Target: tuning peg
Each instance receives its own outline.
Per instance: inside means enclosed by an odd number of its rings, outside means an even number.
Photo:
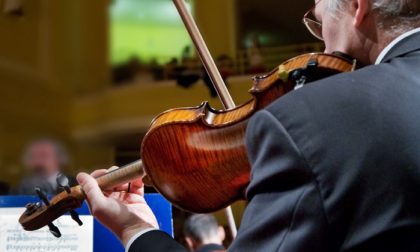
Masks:
[[[35,187],[35,191],[39,197],[44,203],[47,206],[51,205],[46,195],[42,192],[41,188],[37,187]],[[48,226],[49,227],[49,231],[57,238],[61,237],[61,233],[57,226],[56,227],[53,223],[49,223]],[[38,207],[39,207],[39,205],[35,205],[31,204],[33,205],[27,205],[27,210],[33,211],[31,210],[33,210],[35,206]]]
[[[56,181],[58,186],[63,187],[66,192],[70,194],[71,193],[71,189],[69,185],[69,181],[67,177],[64,174],[60,173],[57,176]]]
[[[60,238],[61,237],[61,233],[57,226],[56,226],[52,223],[50,223],[48,224],[49,230],[53,235],[54,236],[57,238]]]
[[[84,223],[80,220],[79,215],[75,210],[71,210],[69,211],[72,219],[80,226],[84,225],[82,224]]]
[[[25,215],[28,216],[29,216],[36,212],[40,207],[41,206],[39,202],[35,203],[30,203],[26,204],[25,209],[26,207]]]
[[[41,188],[37,187],[35,187],[35,191],[40,199],[41,199],[47,207],[48,205],[49,207],[50,203],[46,195],[42,192]]]

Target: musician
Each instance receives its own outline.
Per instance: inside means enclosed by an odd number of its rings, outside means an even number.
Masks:
[[[17,195],[31,195],[35,194],[34,187],[39,187],[45,194],[54,195],[62,191],[62,189],[58,187],[56,180],[58,174],[63,172],[64,169],[68,164],[69,159],[68,154],[63,145],[54,139],[45,138],[41,138],[35,140],[28,144],[28,145],[24,151],[23,160],[24,165],[30,176],[23,178],[18,187],[14,188],[11,193]],[[69,177],[69,182],[70,186],[78,185],[75,177]]]
[[[420,17],[420,0],[319,0],[306,16],[306,23],[313,34],[325,41],[327,53],[339,51],[352,55],[367,66],[354,72],[341,74],[316,82],[285,95],[250,119],[246,139],[249,158],[252,164],[252,179],[247,191],[248,205],[237,237],[229,248],[233,251],[420,251]],[[81,173],[78,178],[85,191],[94,215],[118,235],[129,251],[183,251],[181,247],[168,236],[157,230],[153,216],[140,195],[120,191],[124,199],[128,197],[131,201],[122,201],[104,196],[93,178]],[[309,20],[312,12],[315,20]]]

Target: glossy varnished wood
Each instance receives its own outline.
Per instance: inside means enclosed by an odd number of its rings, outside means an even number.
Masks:
[[[25,230],[30,231],[36,230],[41,228],[47,225],[59,217],[67,212],[72,209],[78,208],[81,206],[84,199],[84,195],[82,191],[80,186],[76,186],[72,188],[70,194],[63,192],[54,197],[50,202],[50,206],[43,205],[34,212],[29,215],[27,211],[20,216],[19,222]]]
[[[146,171],[154,187],[170,201],[179,207],[192,212],[210,212],[222,209],[238,199],[244,199],[244,193],[250,179],[250,165],[247,158],[245,146],[245,133],[248,119],[255,113],[294,88],[294,83],[279,77],[287,75],[296,69],[304,67],[312,60],[317,60],[320,77],[325,72],[329,74],[350,71],[354,68],[354,63],[338,56],[313,53],[300,56],[285,62],[266,76],[254,78],[254,84],[250,91],[254,98],[233,110],[219,111],[212,109],[206,102],[197,107],[176,109],[167,111],[156,117],[142,143],[141,154]]]

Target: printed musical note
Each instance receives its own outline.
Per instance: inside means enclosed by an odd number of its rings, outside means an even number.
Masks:
[[[45,227],[39,230],[29,232],[22,229],[18,222],[21,213],[25,209],[21,208],[11,208],[7,209],[1,209],[0,214],[0,251],[5,252],[52,252],[56,251],[65,252],[89,252],[93,251],[93,216],[80,216],[80,217],[84,224],[80,228],[68,215],[60,217],[54,224],[59,228],[62,234],[62,238],[55,238],[49,231],[47,227]]]

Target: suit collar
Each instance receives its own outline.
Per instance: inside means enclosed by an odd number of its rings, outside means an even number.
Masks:
[[[403,33],[402,38],[398,38],[392,42],[391,41],[390,47],[384,56],[380,63],[386,62],[396,57],[404,55],[411,52],[420,50],[420,29],[416,29],[411,32],[407,33],[409,35],[404,34]]]

